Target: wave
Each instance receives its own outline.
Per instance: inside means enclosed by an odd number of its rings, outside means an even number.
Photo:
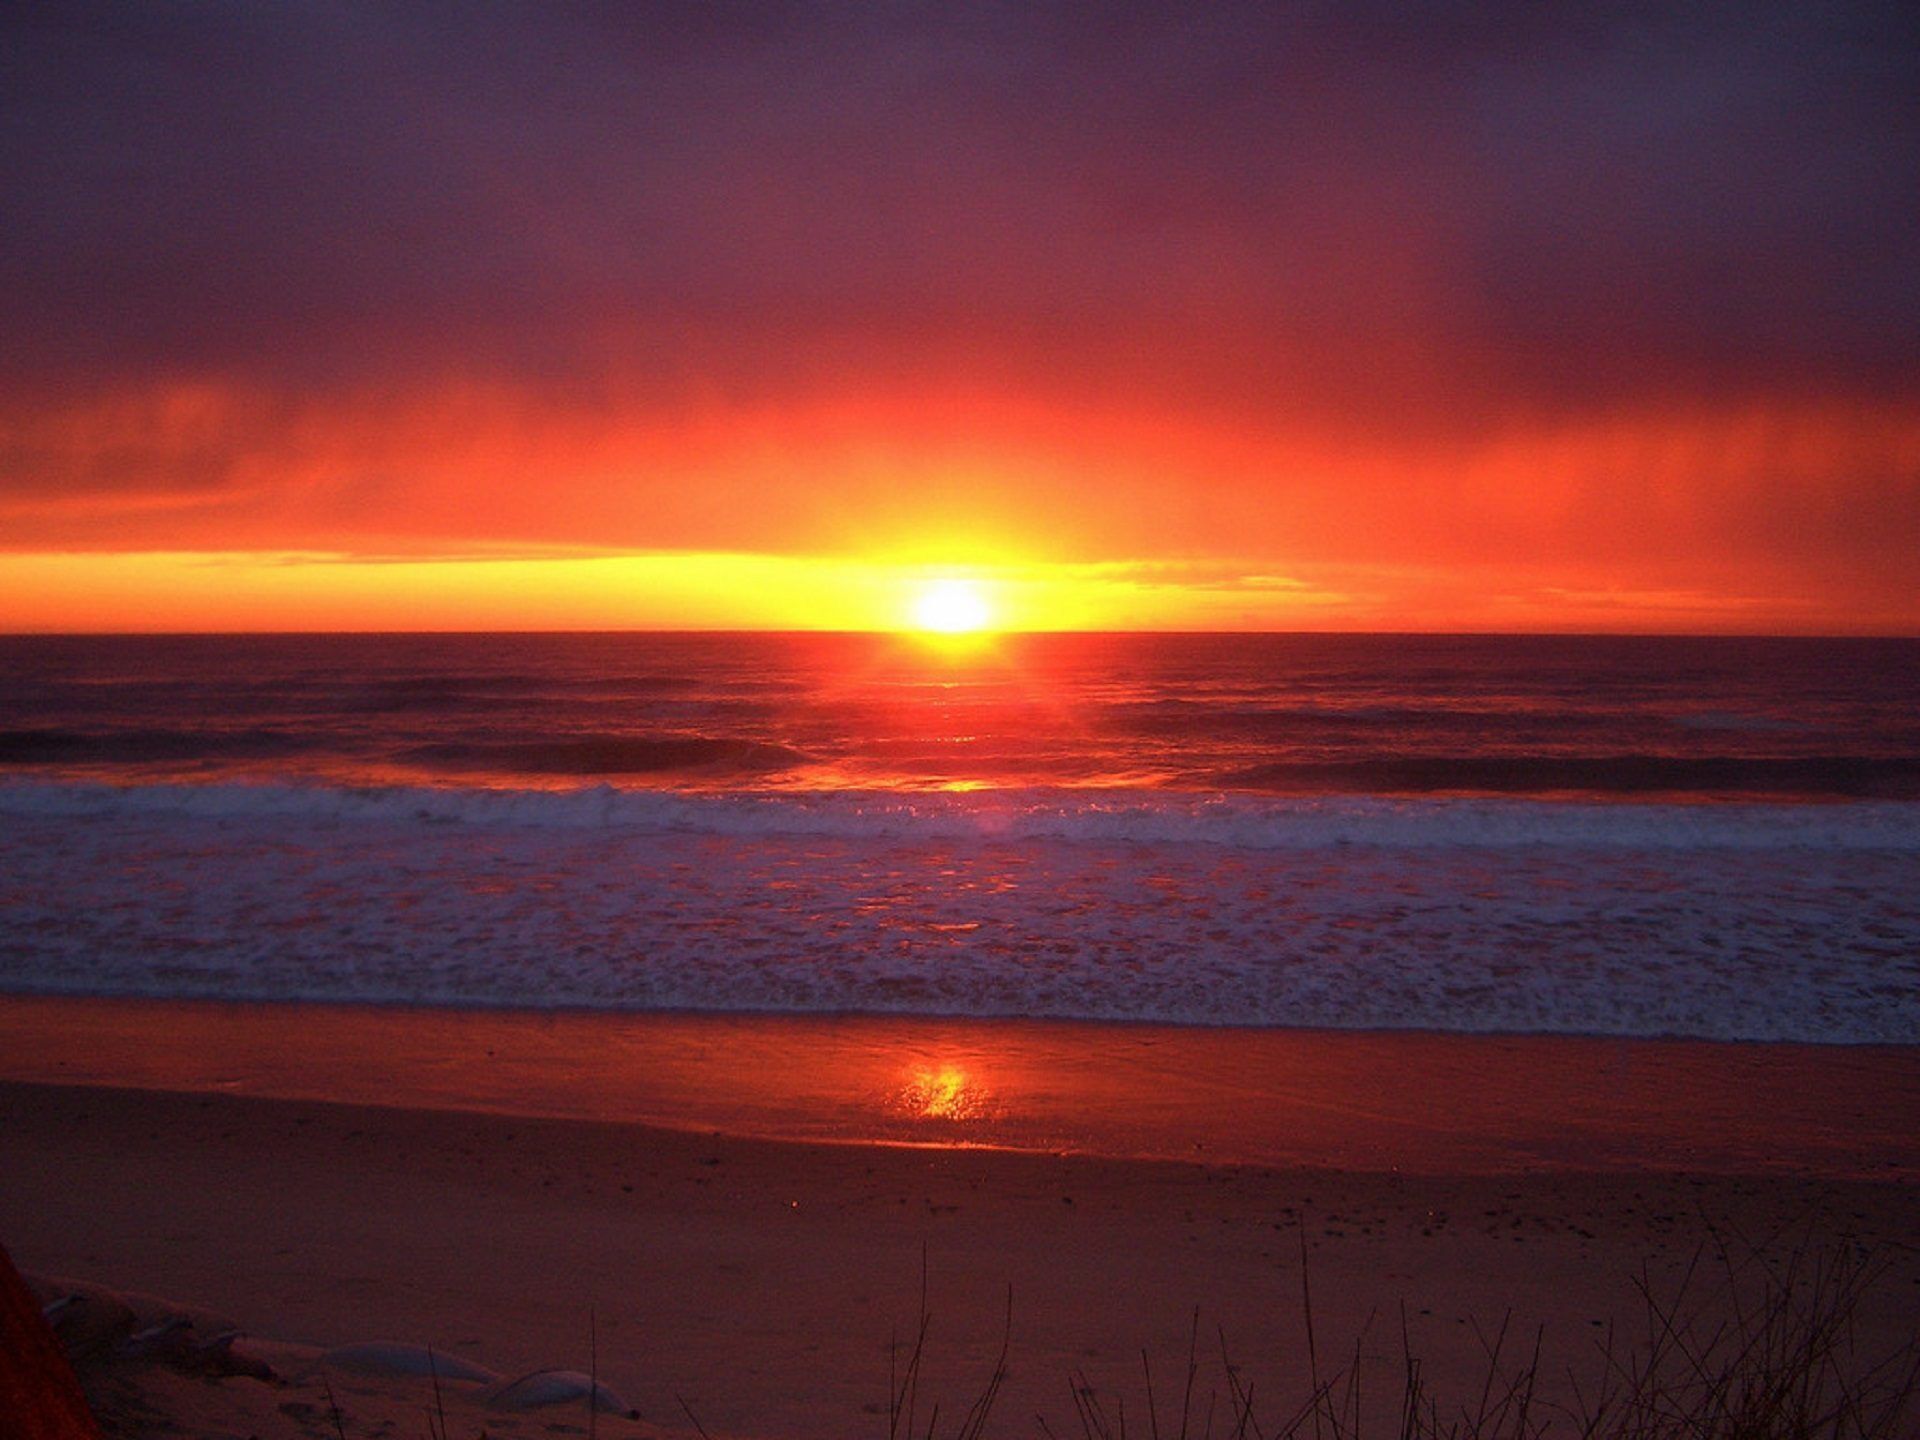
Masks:
[[[771,774],[806,762],[810,757],[798,750],[780,744],[699,735],[643,736],[596,735],[519,741],[442,742],[409,747],[395,757],[407,763],[448,769],[563,776],[630,775],[694,769],[730,774]]]
[[[1237,706],[1199,700],[1155,700],[1146,702],[1122,702],[1111,707],[1110,725],[1119,733],[1181,738],[1197,735],[1226,740],[1294,742],[1303,736],[1337,736],[1355,732],[1402,734],[1422,734],[1466,730],[1482,734],[1492,729],[1573,731],[1594,726],[1595,716],[1578,711],[1555,713],[1452,704],[1396,705],[1328,701],[1281,707],[1267,705]]]
[[[276,728],[219,731],[156,729],[85,731],[51,727],[0,730],[0,765],[142,764],[210,759],[256,759],[282,757],[313,751],[326,743],[319,737]]]
[[[788,836],[891,841],[1073,842],[1170,846],[1210,845],[1262,850],[1379,848],[1920,851],[1920,805],[1899,801],[1828,805],[1756,803],[1552,802],[1529,798],[1318,796],[1042,789],[941,792],[873,790],[680,792],[599,785],[561,790],[493,789],[462,786],[334,786],[261,783],[119,785],[18,779],[0,783],[0,812],[31,818],[262,820],[301,830],[352,822],[388,825],[468,826],[485,829],[696,833],[747,838]],[[644,748],[619,763],[664,762],[668,753]],[[470,764],[493,763],[468,751]]]
[[[451,740],[412,745],[393,752],[388,759],[420,768],[533,776],[587,777],[697,771],[710,775],[769,776],[809,761],[811,757],[789,746],[745,739],[694,734],[630,735],[588,734],[504,740]],[[341,753],[339,736],[326,732],[274,728],[181,730],[164,729],[90,730],[49,727],[0,730],[0,766],[125,766],[262,760]]]
[[[1708,710],[1672,716],[1672,723],[1683,729],[1769,734],[1802,732],[1810,728],[1804,723],[1776,716],[1735,711],[1716,711]]]
[[[372,715],[469,711],[495,704],[515,702],[576,705],[601,700],[620,704],[674,695],[702,693],[700,681],[694,676],[652,674],[600,677],[476,672],[471,674],[433,674],[386,677],[371,682],[327,676],[308,685],[313,694],[343,712]]]
[[[1906,800],[1920,799],[1920,756],[1833,755],[1765,757],[1630,754],[1616,755],[1436,757],[1432,756],[1378,757],[1347,761],[1283,761],[1223,770],[1215,777],[1222,786],[1278,792],[1400,793],[1461,793],[1718,794]]]

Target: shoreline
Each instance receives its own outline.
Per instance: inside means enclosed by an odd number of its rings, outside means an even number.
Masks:
[[[1498,1174],[1536,1171],[1817,1175],[1920,1182],[1920,1133],[1904,1119],[1920,1112],[1920,1048],[1382,1031],[1277,1031],[1061,1021],[720,1013],[636,1013],[111,999],[0,995],[0,1079],[387,1105],[424,1110],[609,1121],[777,1140],[1013,1151],[1412,1174]]]
[[[1191,1031],[1224,1036],[1280,1035],[1483,1042],[1516,1041],[1600,1043],[1654,1046],[1752,1047],[1841,1052],[1901,1052],[1920,1049],[1920,1043],[1704,1036],[1680,1033],[1626,1034],[1601,1030],[1457,1030],[1412,1026],[1290,1026],[1151,1019],[1130,1016],[994,1014],[962,1011],[798,1010],[680,1006],[618,1006],[568,1002],[545,1005],[469,1000],[241,996],[235,997],[131,992],[20,988],[0,989],[0,1008],[10,1003],[202,1007],[238,1010],[276,1008],[370,1013],[391,1012],[431,1015],[495,1015],[527,1018],[690,1021],[855,1024],[862,1022],[996,1027],[1037,1026],[1098,1031]]]

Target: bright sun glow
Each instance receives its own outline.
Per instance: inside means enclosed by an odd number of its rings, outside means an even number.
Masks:
[[[948,579],[929,583],[920,590],[913,604],[913,619],[916,626],[925,631],[947,634],[960,634],[978,632],[988,627],[991,619],[990,608],[980,586],[965,580]]]

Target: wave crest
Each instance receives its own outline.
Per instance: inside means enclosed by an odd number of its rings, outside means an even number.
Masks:
[[[447,742],[412,747],[399,753],[399,760],[428,767],[537,775],[629,775],[695,769],[731,774],[767,774],[790,768],[809,759],[802,751],[780,744],[694,735],[652,736],[641,737],[602,735],[519,741]]]
[[[732,791],[708,794],[598,786],[556,790],[415,786],[338,788],[318,785],[217,783],[128,786],[21,779],[0,784],[0,810],[28,817],[267,819],[299,827],[348,821],[537,829],[691,832],[744,837],[789,835],[852,839],[1026,841],[1234,846],[1262,850],[1309,850],[1344,847],[1501,849],[1510,847],[1920,851],[1920,805],[1894,801],[1838,805],[1739,803],[1557,803],[1515,798],[1318,796],[1039,789],[956,792],[842,791]],[[644,750],[621,758],[623,764],[667,755]]]

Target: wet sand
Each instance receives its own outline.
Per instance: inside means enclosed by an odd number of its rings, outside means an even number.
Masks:
[[[1545,1169],[1807,1175],[1920,1181],[1920,1047],[1736,1044],[1581,1037],[1233,1029],[910,1017],[596,1013],[0,997],[0,1078],[603,1120],[787,1140],[973,1145],[1130,1158],[1428,1174],[1524,1172]]]

